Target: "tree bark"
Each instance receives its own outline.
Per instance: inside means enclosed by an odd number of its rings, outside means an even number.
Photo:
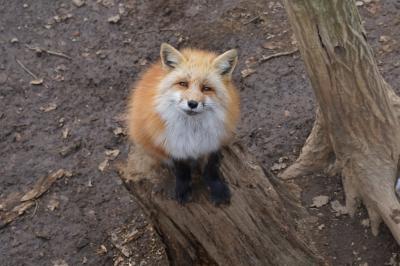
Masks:
[[[395,195],[394,184],[397,175],[400,149],[400,140],[398,133],[400,129],[399,116],[399,99],[388,84],[384,80],[379,72],[371,49],[367,43],[364,30],[361,25],[361,20],[354,1],[328,0],[285,0],[285,7],[299,46],[319,107],[314,127],[297,161],[282,174],[282,178],[291,178],[328,168],[333,173],[341,173],[346,197],[346,207],[352,216],[361,200],[366,207],[370,217],[372,231],[376,236],[382,218],[396,239],[400,244],[400,205]]]
[[[181,207],[173,198],[174,184],[174,179],[167,169],[156,165],[138,149],[132,149],[122,177],[127,187],[143,206],[166,244],[170,260],[173,265],[315,265],[323,263],[322,259],[318,257],[306,243],[299,233],[300,228],[304,226],[303,220],[307,215],[298,202],[292,198],[279,181],[271,175],[265,173],[252,156],[239,144],[235,143],[230,147],[224,149],[221,165],[221,174],[229,185],[232,193],[231,203],[227,206],[216,207],[209,202],[206,188],[201,183],[198,174],[194,176],[193,193],[193,201]]]

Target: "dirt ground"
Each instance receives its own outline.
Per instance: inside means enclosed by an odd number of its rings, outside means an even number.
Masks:
[[[280,160],[288,165],[295,159],[312,126],[314,115],[314,98],[299,53],[260,62],[261,57],[296,48],[281,1],[250,0],[148,1],[86,0],[82,6],[68,0],[12,1],[0,0],[0,201],[28,191],[38,178],[60,169],[70,170],[73,176],[61,178],[23,215],[14,222],[0,228],[0,265],[113,265],[122,254],[113,243],[113,236],[126,230],[135,235],[129,246],[133,254],[132,265],[168,265],[167,258],[162,242],[144,216],[140,208],[121,183],[116,170],[117,162],[126,159],[129,144],[121,129],[123,125],[122,116],[130,86],[140,72],[158,57],[160,43],[167,42],[178,47],[190,46],[220,51],[235,47],[240,50],[240,61],[235,77],[242,98],[242,119],[238,134],[267,170]],[[381,235],[373,237],[367,224],[365,209],[361,209],[354,219],[344,215],[337,215],[329,203],[335,200],[344,201],[340,177],[329,178],[322,175],[312,175],[296,180],[302,191],[303,203],[317,219],[310,233],[315,241],[314,245],[334,265],[399,265],[400,250],[385,226],[381,226]],[[378,63],[386,80],[399,92],[399,77],[400,2],[395,0],[372,0],[360,6],[369,40],[375,51]],[[310,207],[314,196],[327,195],[330,202],[318,208]],[[119,150],[120,154],[115,160],[105,153],[109,150]],[[72,59],[48,53],[44,50],[61,52]],[[38,77],[34,78],[24,70],[17,60]],[[41,78],[44,83],[37,85],[29,84],[33,80]],[[40,47],[42,51],[29,48]],[[108,164],[102,163],[108,158]]]

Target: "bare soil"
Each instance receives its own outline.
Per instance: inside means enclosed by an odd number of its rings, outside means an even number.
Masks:
[[[129,244],[132,254],[131,263],[138,265],[168,265],[168,260],[162,241],[154,231],[138,205],[122,184],[117,173],[118,161],[123,162],[130,147],[125,135],[118,132],[123,126],[123,114],[130,86],[140,72],[158,58],[160,43],[167,42],[178,47],[191,46],[220,52],[234,47],[240,50],[240,61],[235,77],[242,99],[242,119],[238,134],[267,170],[280,161],[288,165],[295,159],[312,127],[315,107],[314,97],[299,52],[261,62],[262,57],[295,49],[295,43],[281,2],[250,0],[193,1],[173,0],[166,1],[104,0],[88,0],[80,7],[67,0],[15,1],[0,0],[0,201],[17,192],[26,193],[38,178],[60,169],[71,171],[73,175],[59,180],[22,216],[14,222],[0,229],[0,265],[113,265],[122,255],[112,242],[114,233],[134,234]],[[400,250],[385,226],[381,226],[381,234],[377,237],[372,236],[370,229],[360,223],[367,217],[364,209],[360,209],[355,218],[336,214],[329,203],[319,208],[310,207],[315,196],[328,195],[330,200],[344,201],[340,177],[328,177],[316,174],[295,180],[302,189],[302,202],[316,218],[310,232],[317,248],[332,265],[396,265]],[[386,80],[399,92],[400,2],[395,0],[373,1],[360,7],[370,43],[376,52],[377,61]],[[103,172],[98,168],[107,157],[106,150],[120,150],[118,157],[108,162]],[[31,85],[32,76],[26,72],[16,60],[44,81],[42,85]],[[28,48],[39,47],[43,50],[60,52],[71,57],[70,59]]]

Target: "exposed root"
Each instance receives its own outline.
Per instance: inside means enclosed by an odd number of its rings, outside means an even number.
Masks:
[[[329,168],[330,165],[332,165],[334,159],[333,152],[327,132],[324,125],[322,116],[318,108],[316,114],[316,119],[312,130],[303,147],[300,155],[296,162],[284,171],[280,176],[281,178],[286,180],[309,174],[315,172],[319,172]]]
[[[33,47],[26,44],[25,46],[29,49],[34,51],[39,54],[40,54],[44,52],[50,55],[52,55],[64,58],[70,60],[73,58],[63,53],[55,51],[48,50],[41,48],[37,47]]]
[[[379,227],[382,221],[382,219],[379,213],[371,206],[367,204],[365,204],[366,208],[367,208],[368,214],[370,221],[371,230],[373,235],[376,236],[379,234]]]
[[[379,158],[369,158],[364,153],[358,156],[356,155],[351,159],[355,162],[347,164],[343,172],[343,183],[346,199],[346,206],[351,216],[353,216],[360,202],[364,204],[368,212],[372,234],[377,237],[379,231],[379,226],[383,220],[399,243],[400,231],[400,204],[398,201],[393,188],[394,177],[397,170],[396,162]]]
[[[353,1],[321,1],[317,4],[313,0],[295,1],[284,0],[285,7],[311,82],[318,103],[324,116],[317,115],[316,123],[298,160],[282,176],[286,178],[321,170],[335,159],[334,172],[342,172],[344,190],[346,198],[346,209],[353,216],[360,202],[366,206],[370,218],[371,228],[374,235],[378,234],[379,225],[382,218],[400,245],[400,204],[395,192],[395,181],[399,174],[400,141],[398,132],[400,131],[400,99],[385,81],[379,71],[371,48],[363,37],[364,32],[357,8]]]
[[[359,194],[357,190],[358,186],[354,183],[354,175],[351,167],[347,167],[343,170],[342,175],[342,181],[345,195],[346,203],[346,208],[350,216],[353,217],[356,211],[360,204],[359,198]]]
[[[274,54],[267,56],[263,56],[259,61],[259,63],[263,63],[274,58],[280,57],[283,56],[291,55],[298,52],[299,51],[298,48],[296,48],[294,49],[286,52],[282,52]]]
[[[400,237],[400,204],[393,189],[397,171],[397,163],[391,158],[384,158],[385,153],[379,150],[371,152],[372,158],[369,157],[368,152],[362,151],[358,154],[354,150],[349,159],[336,160],[326,129],[321,116],[317,111],[317,117],[312,131],[305,144],[299,157],[294,164],[281,174],[281,178],[286,180],[318,171],[324,171],[330,175],[341,174],[346,201],[346,209],[352,218],[362,202],[367,209],[370,220],[371,230],[374,236],[378,235],[380,223],[384,220],[398,242]],[[375,154],[381,154],[381,157],[376,157]]]

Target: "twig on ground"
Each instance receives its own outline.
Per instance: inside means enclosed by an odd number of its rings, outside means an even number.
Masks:
[[[290,51],[284,52],[282,52],[278,53],[267,56],[263,56],[259,61],[259,63],[262,63],[267,61],[271,59],[283,56],[291,55],[299,51],[298,48],[296,48]]]
[[[30,200],[34,200],[41,196],[43,193],[47,191],[54,182],[64,176],[69,175],[70,175],[70,173],[62,169],[60,169],[47,176],[43,176],[36,181],[33,188],[29,191],[21,198],[21,202]]]
[[[40,79],[37,77],[39,76],[37,76],[29,70],[26,66],[21,63],[23,62],[21,62],[17,59],[15,59],[17,63],[21,66],[21,68],[34,78],[36,80]]]
[[[64,58],[69,60],[73,60],[71,59],[73,58],[63,53],[55,51],[47,50],[42,48],[36,47],[32,47],[26,44],[25,46],[29,49],[39,53],[44,52],[50,55],[52,55]]]
[[[48,54],[53,55],[65,58],[69,60],[72,60],[72,57],[69,56],[59,52],[47,50],[43,50]]]
[[[38,208],[38,204],[39,205],[37,200],[33,201],[35,202],[35,207],[33,212],[31,216],[32,217],[34,217],[36,214]]]
[[[42,83],[44,87],[48,89],[49,87],[45,84],[43,83],[43,79],[40,78],[27,68],[22,62],[15,58],[16,61],[18,65],[32,77],[33,77],[34,81],[33,79],[30,83],[34,85],[42,85]]]
[[[0,230],[15,220],[33,206],[35,205],[35,208],[31,216],[32,218],[36,215],[39,205],[37,199],[43,195],[51,186],[54,182],[61,178],[65,176],[72,176],[71,172],[61,169],[47,176],[42,177],[38,179],[31,190],[29,191],[20,199],[18,195],[18,200],[13,203],[14,207],[10,210],[0,212]],[[5,205],[4,203],[1,198],[0,201],[1,205]]]
[[[259,19],[261,17],[259,15],[254,17],[248,21],[243,23],[243,25],[246,25],[251,23]]]

